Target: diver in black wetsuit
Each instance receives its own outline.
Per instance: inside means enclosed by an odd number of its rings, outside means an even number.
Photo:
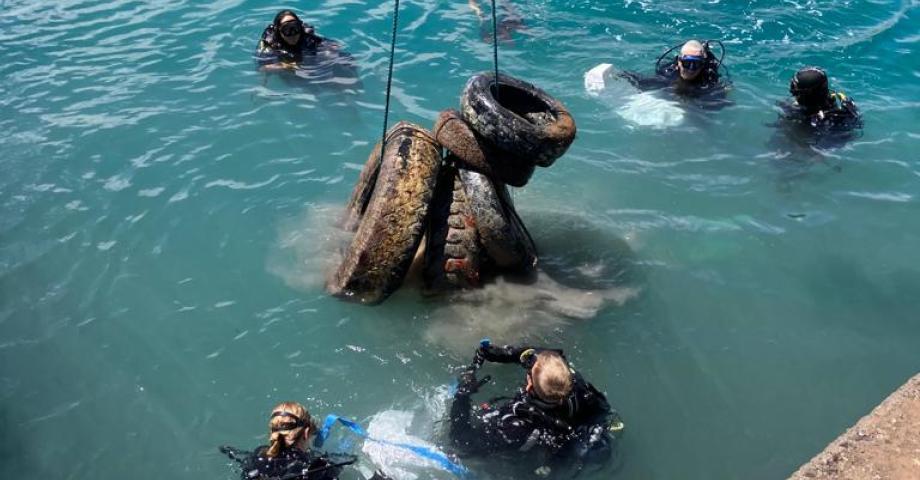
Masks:
[[[673,47],[660,56],[657,62],[655,76],[645,76],[632,72],[624,71],[619,74],[641,90],[648,90],[670,88],[678,95],[694,97],[716,93],[724,96],[724,92],[728,84],[721,76],[720,69],[725,52],[723,47],[721,57],[717,58],[710,49],[710,41],[702,42],[691,40],[681,45],[679,54],[670,62],[662,62],[677,46]]]
[[[512,40],[515,32],[523,30],[525,26],[524,18],[515,10],[511,1],[507,0],[499,3],[502,13],[496,13],[497,21],[495,32],[499,41],[508,42]],[[483,41],[487,43],[492,43],[493,27],[490,19],[485,16],[477,0],[469,0],[468,4],[479,20],[480,24],[480,36]]]
[[[827,74],[821,69],[816,67],[805,67],[796,72],[790,82],[789,90],[793,98],[780,104],[782,110],[781,119],[785,122],[818,132],[846,132],[862,126],[860,113],[855,103],[842,92],[830,91]]]
[[[535,451],[551,464],[574,459],[578,469],[586,462],[606,462],[612,457],[616,435],[624,428],[604,395],[568,365],[562,351],[511,346],[493,347],[484,343],[477,351],[473,364],[461,374],[450,412],[450,439],[461,454],[476,455],[504,450],[522,452]],[[471,397],[487,379],[481,382],[476,379],[476,369],[486,361],[500,363],[517,363],[527,370],[526,383],[513,398],[497,404],[499,398],[473,408]],[[547,469],[540,473],[548,473],[549,466],[545,463],[538,470]]]
[[[266,27],[259,42],[256,53],[256,60],[262,69],[273,69],[292,68],[303,59],[304,54],[316,53],[320,46],[331,42],[326,39],[315,34],[314,27],[300,20],[298,16],[291,10],[282,10],[275,17],[273,23]]]
[[[316,34],[313,26],[304,22],[291,10],[282,10],[275,17],[272,23],[265,28],[254,56],[260,71],[286,72],[292,74],[280,76],[285,82],[294,80],[303,85],[300,80],[308,80],[307,85],[321,85],[340,92],[353,94],[359,92],[362,86],[357,69],[357,64],[351,55],[342,49],[338,42]]]
[[[224,446],[220,450],[241,465],[241,480],[336,480],[341,472],[343,467],[354,463],[357,458],[351,455],[319,453],[308,448],[308,439],[318,431],[305,407],[295,402],[283,402],[274,408],[269,421],[270,433],[270,445],[258,447],[254,452],[247,452]],[[390,480],[379,471],[374,474],[373,480]]]

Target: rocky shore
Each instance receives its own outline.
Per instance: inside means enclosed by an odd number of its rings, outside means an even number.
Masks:
[[[844,480],[920,480],[920,373],[909,380],[871,412],[830,444],[826,449],[800,468],[791,476],[789,480],[821,480],[825,479]]]

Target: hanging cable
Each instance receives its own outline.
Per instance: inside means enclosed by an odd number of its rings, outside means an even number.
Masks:
[[[381,161],[384,157],[386,142],[386,137],[388,125],[388,117],[390,102],[391,90],[395,53],[396,42],[398,26],[398,18],[399,0],[395,0],[394,7],[392,33],[391,46],[386,91],[385,110],[384,115],[380,157]]]
[[[499,78],[498,55],[497,19],[496,4],[496,0],[492,0],[491,3],[493,35],[493,59],[495,76],[494,79],[494,95],[496,100],[499,100]]]

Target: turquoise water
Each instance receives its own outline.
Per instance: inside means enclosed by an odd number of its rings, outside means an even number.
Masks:
[[[920,216],[920,112],[920,1],[665,2],[515,1],[527,27],[501,46],[501,69],[541,86],[569,105],[579,127],[578,138],[567,155],[514,194],[522,216],[538,240],[548,273],[530,290],[502,284],[455,302],[421,297],[411,284],[379,308],[346,304],[325,296],[321,282],[335,234],[326,225],[346,199],[361,165],[380,133],[392,3],[325,1],[303,16],[323,34],[341,41],[358,61],[362,91],[256,73],[250,56],[261,30],[281,5],[264,2],[3,1],[0,10],[0,345],[0,475],[4,478],[235,478],[216,445],[253,446],[264,440],[267,409],[282,398],[305,401],[316,414],[347,413],[391,436],[403,434],[436,444],[446,384],[484,332],[502,344],[527,340],[566,347],[570,360],[609,395],[627,422],[622,467],[580,477],[642,479],[784,478],[919,368]],[[683,123],[664,130],[624,122],[615,99],[585,94],[582,73],[601,61],[646,72],[663,47],[690,36],[722,38],[728,48],[734,105],[716,113],[687,109]],[[460,89],[471,74],[490,68],[491,51],[465,1],[421,1],[403,2],[391,117],[431,125],[440,109],[457,106]],[[807,63],[827,66],[833,82],[855,98],[866,117],[863,135],[840,149],[820,150],[782,140],[770,125],[793,70]],[[432,469],[371,450],[361,468],[383,463],[404,478],[444,477]],[[473,461],[482,478],[501,478]],[[509,382],[520,372],[492,370]]]

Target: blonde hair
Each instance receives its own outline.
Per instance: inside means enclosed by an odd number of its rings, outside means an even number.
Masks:
[[[538,397],[544,401],[559,404],[572,392],[573,385],[572,372],[560,353],[549,351],[544,351],[537,354],[531,371],[534,389]]]
[[[276,457],[283,450],[294,448],[301,440],[305,440],[309,435],[317,430],[316,426],[306,408],[301,404],[294,402],[283,402],[272,408],[272,415],[269,421],[269,446],[265,454],[270,458]],[[286,430],[281,429],[299,420],[299,426]]]

